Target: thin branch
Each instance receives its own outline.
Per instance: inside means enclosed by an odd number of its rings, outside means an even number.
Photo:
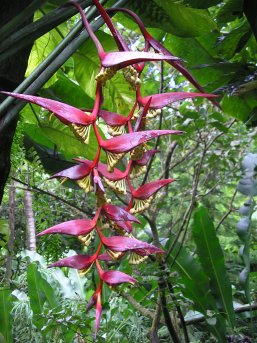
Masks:
[[[173,250],[174,249],[177,242],[178,242],[179,238],[183,231],[184,231],[183,237],[182,238],[180,247],[177,252],[170,267],[171,268],[172,268],[175,262],[175,260],[179,254],[186,236],[187,230],[191,216],[192,213],[195,205],[197,193],[198,185],[200,180],[200,176],[201,170],[205,156],[208,150],[217,139],[224,135],[224,132],[222,132],[217,135],[211,140],[207,143],[205,142],[205,138],[201,136],[201,134],[199,131],[199,136],[202,141],[202,143],[204,147],[201,158],[198,164],[197,169],[195,173],[193,185],[192,190],[192,194],[190,203],[186,211],[180,228],[172,245],[170,246],[166,255],[166,261],[170,254]],[[234,124],[236,120],[234,119],[228,123],[227,127],[229,128]]]
[[[118,291],[117,293],[127,300],[128,300],[131,305],[139,312],[144,316],[145,316],[153,320],[154,320],[155,315],[154,311],[150,310],[149,310],[144,307],[139,303],[129,294],[124,291]]]
[[[154,316],[151,327],[149,337],[150,335],[150,342],[153,343],[158,343],[160,342],[158,336],[158,328],[160,323],[161,315],[161,304],[160,297],[158,297],[157,304]]]
[[[166,158],[165,165],[164,174],[164,178],[167,179],[169,178],[169,171],[171,170],[170,165],[171,160],[173,153],[174,153],[178,143],[174,141],[170,144],[168,153]],[[161,177],[162,179],[162,176]]]
[[[182,328],[185,340],[185,343],[190,343],[189,337],[188,334],[184,317],[182,311],[180,307],[177,303],[177,301],[176,297],[174,293],[173,287],[169,281],[167,279],[167,283],[170,293],[171,299],[174,301],[175,305],[178,315],[178,316],[180,320],[180,324]]]
[[[169,248],[166,255],[166,261],[173,250],[182,232],[184,231],[184,234],[182,239],[182,243],[183,243],[184,239],[185,239],[187,230],[189,223],[195,204],[198,186],[200,180],[200,176],[201,170],[205,156],[207,151],[207,147],[205,143],[204,142],[204,147],[201,158],[199,162],[195,173],[193,185],[192,190],[192,194],[190,203],[184,215],[182,223],[180,228],[173,243],[172,244]],[[174,265],[176,257],[179,255],[182,245],[182,244],[181,244],[180,248],[176,254],[176,255],[170,268]]]
[[[28,185],[28,184],[14,177],[12,177],[13,180],[21,184],[22,184],[27,187],[22,189],[41,193],[52,197],[57,200],[62,202],[71,208],[75,210],[80,214],[85,215],[85,214],[90,216],[92,215],[92,211],[88,210],[85,210],[79,207],[60,197],[48,191],[46,191],[35,186]]]
[[[180,340],[172,322],[170,314],[168,308],[167,301],[165,293],[166,283],[164,279],[162,278],[160,278],[158,283],[160,292],[160,295],[162,310],[164,317],[165,322],[170,335],[174,343],[180,343]]]
[[[219,228],[225,220],[230,214],[233,210],[233,203],[237,193],[237,188],[236,188],[231,199],[229,208],[228,210],[223,216],[219,222],[216,227],[216,231],[218,231]]]
[[[234,308],[234,312],[237,313],[242,313],[244,312],[257,310],[257,303],[250,305],[249,304]],[[188,319],[185,321],[186,325],[192,325],[205,321],[205,317],[203,315],[199,315],[198,317],[190,319]]]
[[[170,170],[173,169],[180,164],[185,161],[188,157],[192,155],[198,147],[200,143],[201,142],[197,141],[196,145],[184,155],[181,159],[170,166]]]

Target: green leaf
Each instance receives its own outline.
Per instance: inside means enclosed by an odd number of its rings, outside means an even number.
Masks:
[[[0,247],[5,247],[9,239],[10,233],[9,225],[7,220],[5,219],[0,219]]]
[[[90,131],[90,138],[88,146],[84,144],[77,139],[69,128],[58,122],[55,119],[46,126],[46,125],[39,127],[39,126],[27,124],[24,128],[24,133],[32,140],[36,143],[44,146],[53,150],[60,152],[64,158],[68,160],[80,156],[89,159],[93,159],[96,153],[97,149],[97,142],[93,130]]]
[[[52,30],[48,32],[39,38],[35,41],[30,54],[28,63],[28,67],[26,72],[26,76],[30,75],[33,71],[40,63],[44,61],[47,56],[56,48],[56,46],[68,32],[66,22],[58,26],[58,30]],[[45,83],[44,87],[48,87],[55,82],[56,82],[57,78],[56,73]],[[45,15],[39,11],[37,11],[34,17],[34,21],[41,18]]]
[[[231,286],[228,278],[226,272],[223,253],[216,235],[215,229],[206,209],[201,207],[195,212],[194,217],[192,231],[194,240],[196,244],[198,256],[206,274],[208,275],[212,292],[217,301],[218,307],[233,328],[234,325],[234,315]]]
[[[39,158],[41,163],[48,174],[52,174],[68,168],[74,166],[74,163],[71,162],[64,159],[62,155],[53,149],[48,148],[43,145],[36,143],[28,137],[24,137],[24,145],[26,152],[26,159],[33,162],[35,158]],[[68,181],[63,184],[72,188],[79,189],[79,187],[73,182]]]
[[[7,343],[12,343],[11,326],[10,313],[12,308],[11,301],[10,296],[11,298],[11,290],[7,289],[1,289],[0,292],[0,324],[1,322],[0,329],[0,342]]]
[[[165,31],[181,37],[192,37],[199,36],[216,28],[216,25],[207,10],[191,8],[170,0],[149,0],[141,1],[130,1],[128,6],[140,16],[146,26],[159,28]]]
[[[167,49],[171,51],[174,55],[179,57],[186,61],[185,65],[194,76],[199,83],[204,87],[207,92],[211,92],[234,79],[235,75],[241,69],[241,65],[229,63],[224,64],[217,54],[217,50],[215,46],[218,36],[217,32],[208,32],[208,34],[193,38],[183,38],[172,35],[167,35],[164,44]]]
[[[183,247],[182,247],[177,243],[174,249],[171,253],[168,260],[169,263],[173,262],[175,258],[174,268],[179,274],[181,278],[181,282],[183,283],[182,292],[184,296],[190,299],[194,302],[194,309],[200,312],[205,315],[206,320],[209,320],[211,318],[216,318],[215,325],[209,325],[209,329],[213,334],[220,342],[224,342],[225,338],[225,325],[224,321],[217,308],[214,297],[210,292],[210,288],[209,281],[208,277],[202,267],[196,259]],[[177,255],[178,249],[180,252],[178,256]]]
[[[184,4],[188,5],[195,8],[200,8],[204,9],[208,8],[212,6],[214,6],[222,2],[222,0],[184,0],[183,3]]]
[[[224,23],[235,20],[237,17],[241,17],[242,16],[243,0],[226,0],[223,6],[221,6],[218,12],[216,17],[219,22]]]
[[[240,51],[243,46],[240,46],[242,40],[241,40],[245,34],[249,32],[249,25],[246,19],[244,17],[242,20],[238,21],[234,28],[224,36],[220,38],[218,42],[216,45],[217,51],[220,56],[221,54],[223,58],[228,60],[232,58],[236,52]],[[249,34],[248,36],[248,40],[250,38]]]
[[[55,308],[58,304],[54,291],[50,284],[46,280],[39,271],[37,265],[33,263],[29,265],[27,270],[28,290],[28,295],[30,299],[30,303],[33,314],[33,319],[34,323],[38,328],[42,328],[45,322],[43,315],[46,304],[48,307]]]
[[[248,94],[249,93],[239,96],[233,96],[225,95],[222,99],[221,105],[224,112],[229,115],[233,117],[242,121],[247,121],[247,120],[252,114],[253,109],[257,106],[256,92],[251,92]]]
[[[85,93],[82,88],[65,75],[63,72],[59,71],[57,74],[57,81],[47,89],[42,89],[39,94],[43,97],[49,98],[69,104],[72,106],[82,109],[85,108],[93,108],[94,100]]]

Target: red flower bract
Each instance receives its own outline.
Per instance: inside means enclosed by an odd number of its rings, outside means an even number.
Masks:
[[[57,233],[62,234],[79,236],[80,235],[86,235],[91,232],[94,228],[96,224],[95,220],[79,219],[75,220],[73,220],[61,223],[47,229],[38,234],[37,236],[41,236],[47,234],[55,234]]]
[[[104,55],[101,59],[102,66],[107,68],[110,67],[117,67],[117,69],[120,69],[133,64],[141,62],[154,61],[158,61],[171,60],[176,61],[180,60],[179,58],[172,56],[165,56],[160,54],[147,52],[142,52],[126,51],[122,52],[121,51],[117,52],[113,52],[105,53]]]
[[[97,256],[91,255],[74,255],[76,256],[67,257],[48,266],[48,268],[55,267],[67,267],[76,269],[81,270],[86,269],[95,261],[96,257]]]
[[[112,153],[118,153],[116,154],[128,152],[133,149],[139,145],[148,141],[154,138],[164,135],[168,135],[172,134],[179,135],[183,134],[183,131],[171,130],[148,130],[150,131],[145,131],[135,132],[112,138],[106,141],[102,141],[101,146],[106,150]]]
[[[168,184],[175,181],[174,179],[170,178],[171,179],[158,180],[148,183],[142,186],[136,190],[132,192],[133,197],[136,198],[144,200],[150,197],[151,196],[163,187]]]
[[[133,284],[138,281],[137,280],[130,276],[120,271],[108,270],[109,271],[104,271],[101,275],[101,279],[106,283],[109,285],[113,286],[115,285],[119,285],[123,283],[131,283]]]
[[[95,120],[95,116],[88,115],[79,109],[64,103],[50,99],[43,98],[35,96],[6,92],[1,91],[1,93],[35,104],[40,106],[55,114],[57,118],[65,124],[69,124],[72,123],[86,126],[91,124]]]
[[[103,210],[105,214],[110,220],[117,221],[131,221],[139,223],[141,222],[134,216],[120,207],[114,205],[108,204],[107,204],[103,206]]]
[[[141,249],[144,250],[147,255],[153,254],[156,253],[164,253],[164,251],[152,245],[134,238],[119,236],[105,237],[101,235],[100,238],[105,247],[113,251],[121,252],[126,251],[132,251],[137,249]]]
[[[169,92],[171,93],[166,93],[156,94],[142,98],[140,96],[139,101],[142,106],[143,106],[148,102],[151,97],[151,101],[150,108],[157,109],[162,108],[174,102],[185,99],[190,98],[202,97],[210,99],[219,97],[217,96],[219,95],[201,93],[197,93],[177,92]]]

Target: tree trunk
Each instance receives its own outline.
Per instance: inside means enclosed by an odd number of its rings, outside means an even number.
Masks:
[[[9,191],[9,226],[10,234],[8,244],[8,252],[6,264],[6,271],[5,275],[6,283],[10,285],[10,281],[12,274],[12,270],[13,250],[14,245],[15,227],[15,208],[16,204],[15,197],[15,189],[14,182],[15,181],[11,180]]]
[[[33,210],[32,201],[32,194],[28,189],[24,191],[24,203],[26,222],[27,242],[27,246],[28,250],[36,251],[36,236],[35,223]]]

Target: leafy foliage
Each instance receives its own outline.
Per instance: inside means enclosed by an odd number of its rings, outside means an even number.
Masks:
[[[248,22],[249,12],[254,17],[254,11],[243,12],[243,1],[192,0],[174,1],[131,1],[127,4],[141,16],[150,33],[175,55],[185,60],[185,65],[206,91],[219,94],[223,111],[200,99],[173,103],[164,108],[162,116],[153,118],[149,128],[184,130],[186,135],[175,142],[169,137],[164,137],[156,143],[148,141],[147,148],[160,150],[150,162],[153,171],[147,182],[172,176],[175,180],[170,191],[165,186],[156,197],[154,206],[143,215],[138,216],[142,225],[133,224],[136,238],[166,249],[167,254],[164,270],[157,261],[146,260],[143,265],[129,266],[122,260],[102,262],[105,270],[114,267],[128,274],[132,273],[139,282],[137,287],[130,288],[124,285],[119,293],[110,292],[107,287],[103,287],[103,324],[99,330],[99,341],[116,342],[145,341],[151,329],[153,315],[158,307],[158,283],[163,275],[167,286],[165,293],[169,312],[173,322],[177,322],[176,304],[180,307],[186,320],[193,314],[199,317],[203,315],[206,321],[187,326],[190,341],[212,342],[209,332],[220,341],[254,341],[257,335],[249,326],[249,316],[255,326],[256,310],[235,315],[232,302],[238,306],[254,300],[256,289],[256,232],[252,229],[250,238],[248,224],[240,228],[239,221],[249,217],[239,207],[246,202],[244,196],[236,193],[237,189],[245,195],[254,195],[255,171],[248,162],[243,179],[240,172],[241,159],[249,152],[253,155],[256,149],[255,133],[256,119],[256,65],[257,45],[252,32],[254,26]],[[22,342],[57,340],[67,342],[78,341],[83,338],[90,340],[94,321],[93,313],[84,314],[84,310],[92,295],[98,281],[97,273],[80,280],[76,270],[51,271],[46,269],[44,264],[31,264],[25,274],[26,265],[19,252],[25,248],[26,235],[24,221],[22,184],[16,183],[17,206],[12,283],[12,296],[6,290],[5,304],[11,308],[12,334]],[[95,204],[94,198],[80,190],[73,181],[62,184],[56,181],[47,182],[48,172],[54,173],[74,165],[73,156],[89,160],[95,158],[96,142],[92,133],[87,147],[76,140],[69,129],[36,105],[27,106],[22,111],[13,150],[13,162],[16,178],[34,188],[33,204],[38,232],[64,221],[92,215]],[[94,81],[99,65],[94,45],[88,40],[61,68],[38,94],[83,109],[92,108],[95,91]],[[161,92],[196,92],[180,73],[156,62],[146,67],[142,75],[142,96],[158,93],[161,80]],[[56,235],[38,240],[37,248],[49,264],[68,255],[69,248],[73,247],[77,254],[92,254],[100,241],[95,236],[92,248],[82,248],[75,239]],[[104,92],[104,109],[128,115],[135,94],[124,81],[120,71],[114,78],[107,82]],[[28,71],[28,75],[68,32],[78,16],[38,40],[33,48]],[[142,49],[143,42],[135,23],[126,15],[118,13],[113,19],[129,47]],[[115,45],[107,28],[103,28],[97,34],[106,51],[115,50]],[[7,252],[6,245],[9,235],[7,229],[1,242],[0,270],[3,277]],[[162,316],[158,336],[161,342],[169,342],[170,336]],[[1,218],[8,218],[8,193],[1,209]],[[42,10],[49,14],[58,2],[47,2]],[[98,119],[102,137],[109,137],[102,120]],[[254,226],[256,219],[254,203],[251,207],[251,221]],[[29,172],[23,163],[25,156],[30,160]],[[122,160],[117,167],[124,172],[124,164]],[[169,291],[168,282],[173,286],[174,294]],[[104,153],[100,159],[106,163]],[[138,179],[138,189],[143,180]],[[24,149],[19,148],[24,140]],[[10,327],[4,335],[11,333]],[[43,14],[38,12],[35,19]],[[239,275],[247,267],[247,272]],[[122,204],[118,199],[116,205]]]

